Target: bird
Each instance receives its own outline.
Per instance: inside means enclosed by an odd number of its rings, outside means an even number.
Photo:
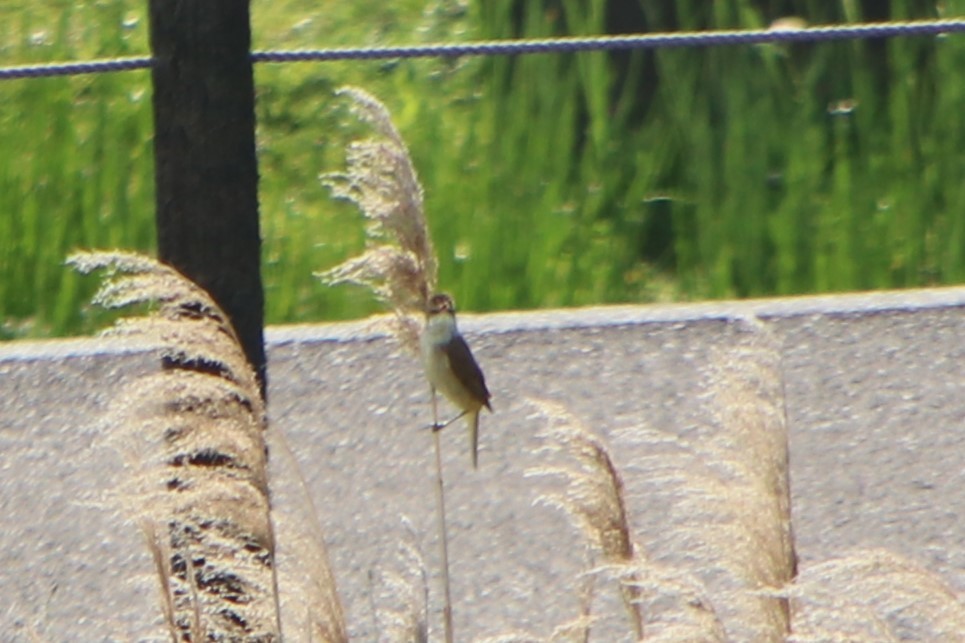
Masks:
[[[478,468],[478,432],[480,411],[484,406],[492,413],[491,396],[486,385],[484,376],[469,347],[457,327],[454,300],[449,294],[439,293],[430,297],[426,310],[426,323],[419,341],[425,373],[431,389],[433,408],[433,429],[438,431],[461,417],[466,416],[470,434],[473,469]],[[461,413],[444,424],[438,424],[436,412],[436,390],[441,392]]]

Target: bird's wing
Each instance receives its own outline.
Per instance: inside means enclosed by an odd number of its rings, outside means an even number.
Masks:
[[[491,410],[489,402],[491,396],[486,386],[484,376],[476,361],[473,357],[470,348],[461,335],[455,334],[449,342],[441,347],[449,361],[451,370],[460,382],[473,396]]]

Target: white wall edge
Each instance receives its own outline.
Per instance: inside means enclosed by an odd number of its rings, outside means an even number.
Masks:
[[[620,305],[460,315],[461,327],[473,333],[501,334],[513,332],[670,323],[680,323],[757,317],[766,320],[807,316],[856,316],[941,309],[965,308],[965,286],[952,287],[742,300],[720,300],[692,303]],[[151,350],[157,346],[147,338],[113,336],[13,341],[0,344],[0,362],[61,359],[87,356],[132,354]],[[297,343],[368,341],[384,337],[386,333],[378,329],[378,318],[357,321],[277,326],[266,328],[266,340],[269,347]]]

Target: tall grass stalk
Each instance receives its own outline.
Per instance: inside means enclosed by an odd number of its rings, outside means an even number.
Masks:
[[[440,548],[441,572],[443,584],[443,630],[446,643],[452,643],[454,639],[453,612],[451,593],[451,587],[446,515],[445,504],[445,492],[441,448],[441,440],[440,431],[432,430],[436,470],[437,474],[435,487],[437,504],[437,520]],[[433,427],[438,426],[438,417],[433,417]]]
[[[417,355],[422,324],[420,318],[428,309],[429,299],[435,292],[438,264],[424,208],[423,190],[408,150],[386,107],[370,94],[355,88],[344,88],[340,93],[349,97],[357,117],[375,130],[375,136],[351,143],[347,150],[347,167],[345,171],[323,175],[322,180],[332,191],[335,197],[350,201],[358,207],[366,221],[367,248],[360,254],[318,275],[327,285],[356,284],[368,288],[393,314],[388,329],[403,348]],[[443,628],[445,640],[450,643],[454,640],[445,501],[445,490],[435,390],[432,390],[432,430],[436,472],[435,485],[443,594]]]

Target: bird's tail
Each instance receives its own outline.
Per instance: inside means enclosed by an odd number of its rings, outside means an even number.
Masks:
[[[476,412],[471,413],[468,419],[470,434],[472,460],[473,468],[478,469],[478,449],[479,427],[479,410],[474,411]]]

